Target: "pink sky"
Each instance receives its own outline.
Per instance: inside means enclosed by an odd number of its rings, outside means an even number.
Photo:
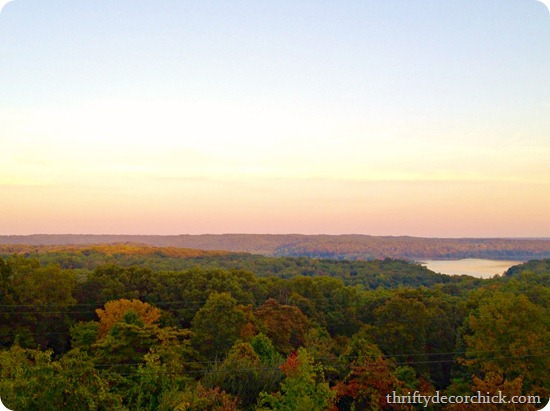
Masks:
[[[65,233],[161,234],[236,233],[345,233],[447,237],[550,237],[550,13],[537,0],[501,3],[497,1],[438,2],[428,1],[400,2],[400,7],[384,1],[312,2],[134,2],[20,2],[7,3],[0,16],[0,53],[0,234]]]

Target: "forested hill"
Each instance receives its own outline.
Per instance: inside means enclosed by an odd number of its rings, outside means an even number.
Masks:
[[[267,234],[179,235],[164,236],[156,235],[52,235],[43,234],[24,236],[0,236],[0,244],[56,245],[65,244],[98,244],[132,242],[162,247],[174,247],[207,250],[224,250],[234,252],[245,252],[270,256],[300,256],[337,259],[381,259],[385,258],[420,259],[449,259],[472,258],[511,259],[524,260],[550,258],[550,238],[534,239],[517,239],[495,238],[479,239],[465,238],[459,239],[354,235],[302,235],[296,234],[274,235]]]
[[[161,271],[178,271],[198,268],[207,269],[251,272],[260,277],[276,277],[287,279],[304,276],[309,277],[327,276],[340,279],[345,284],[351,286],[359,285],[367,289],[385,288],[431,286],[438,284],[448,284],[467,283],[473,285],[480,282],[475,278],[442,275],[429,270],[419,264],[402,260],[392,259],[361,261],[318,259],[306,257],[281,257],[265,256],[246,253],[233,253],[221,251],[208,251],[123,243],[125,244],[35,246],[25,245],[0,245],[0,258],[15,255],[37,260],[41,266],[55,265],[67,270],[73,270],[85,277],[98,268],[106,266],[135,267],[156,272]]]

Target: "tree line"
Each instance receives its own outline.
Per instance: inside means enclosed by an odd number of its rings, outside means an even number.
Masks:
[[[171,247],[210,250],[226,250],[234,252],[246,252],[271,256],[286,256],[340,259],[360,259],[364,260],[389,258],[413,259],[444,259],[481,258],[515,260],[522,260],[550,258],[550,238],[430,238],[403,236],[335,235],[265,234],[245,234],[163,235],[65,235],[44,234],[24,236],[0,236],[0,244],[55,245],[69,244],[78,245],[125,243],[139,243],[159,247]]]

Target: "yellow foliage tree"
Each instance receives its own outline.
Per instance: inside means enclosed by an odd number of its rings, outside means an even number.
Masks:
[[[118,299],[120,300],[109,301],[104,305],[105,309],[96,309],[96,312],[100,320],[98,332],[100,338],[105,337],[111,328],[118,322],[122,320],[126,312],[130,311],[134,311],[145,325],[151,325],[157,322],[161,316],[161,310],[139,300]]]

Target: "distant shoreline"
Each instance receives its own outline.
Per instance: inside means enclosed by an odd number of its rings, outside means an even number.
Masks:
[[[419,261],[423,259],[434,260],[456,260],[468,258],[519,261],[527,261],[533,259],[550,258],[550,238],[535,239],[529,238],[522,239],[514,238],[430,238],[405,236],[335,235],[275,234],[213,234],[191,235],[101,235],[79,234],[36,234],[32,235],[0,235],[0,245],[81,245],[127,243],[136,243],[158,247],[170,247],[209,250],[223,250],[233,252],[244,252],[269,256],[281,256],[360,260],[396,258]]]

